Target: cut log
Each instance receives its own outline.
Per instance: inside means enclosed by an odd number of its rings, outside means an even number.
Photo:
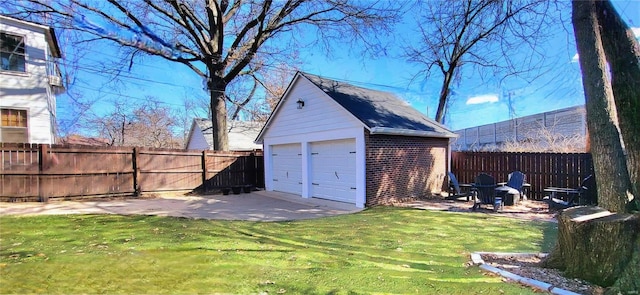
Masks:
[[[611,213],[604,209],[597,207],[573,207],[562,212],[558,217],[558,240],[555,248],[543,263],[544,266],[564,270],[565,275],[586,280],[604,287],[610,287],[630,269],[640,269],[640,265],[629,265],[638,263],[638,259],[632,259],[635,252],[640,250],[638,244],[640,237],[640,215]]]

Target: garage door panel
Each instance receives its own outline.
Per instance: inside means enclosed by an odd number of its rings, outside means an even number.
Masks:
[[[356,171],[355,144],[355,139],[349,139],[345,140],[340,140],[321,142],[315,142],[311,144],[311,173],[310,178],[312,183],[311,192],[313,197],[322,198],[352,203],[355,203]]]
[[[278,145],[272,146],[272,159],[273,189],[276,191],[298,194],[302,194],[302,167],[301,144],[287,144],[285,145]]]

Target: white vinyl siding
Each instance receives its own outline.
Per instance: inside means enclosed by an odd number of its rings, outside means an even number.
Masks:
[[[324,132],[340,130],[358,127],[362,128],[362,123],[354,117],[337,103],[304,77],[300,77],[291,88],[287,95],[288,99],[281,105],[279,110],[271,120],[271,124],[264,134],[264,138],[275,138],[309,134],[319,132]],[[299,99],[303,100],[305,104],[303,108],[298,110],[296,101]]]
[[[187,149],[202,150],[209,150],[210,148],[208,143],[205,138],[203,133],[196,123],[192,123],[191,132],[190,136],[188,140]]]
[[[53,125],[51,127],[52,115],[48,110],[47,99],[40,100],[36,99],[37,95],[28,97],[33,98],[25,101],[25,99],[20,100],[10,96],[3,96],[3,90],[0,90],[0,95],[3,99],[0,99],[0,108],[7,109],[26,109],[28,117],[28,143],[50,144],[54,144],[54,134],[52,131]]]
[[[55,120],[56,108],[55,97],[48,78],[46,65],[49,46],[46,40],[43,27],[29,24],[2,19],[0,23],[0,31],[24,37],[26,56],[26,72],[0,71],[0,108],[17,109],[26,109],[28,114],[29,143],[51,144],[55,143],[55,130],[52,124]]]

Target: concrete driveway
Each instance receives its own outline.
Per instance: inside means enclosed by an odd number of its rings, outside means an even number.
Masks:
[[[304,199],[296,195],[274,192],[258,191],[247,194],[190,196],[179,195],[154,198],[102,200],[98,199],[79,201],[51,201],[47,203],[30,202],[22,203],[0,203],[0,215],[89,214],[149,215],[168,216],[203,219],[237,220],[260,221],[278,221],[308,219],[351,213],[360,211],[361,209],[349,204],[312,198]]]

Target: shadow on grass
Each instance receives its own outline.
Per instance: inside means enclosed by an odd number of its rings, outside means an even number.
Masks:
[[[50,290],[23,289],[27,293],[72,293],[73,289],[53,289],[64,282],[82,284],[72,278],[87,273],[99,273],[89,285],[75,286],[92,294],[120,279],[124,268],[141,281],[129,286],[125,281],[118,291],[123,292],[147,288],[149,292],[167,289],[175,293],[206,293],[217,292],[258,293],[266,290],[270,294],[282,292],[289,294],[357,294],[381,293],[464,294],[482,292],[492,295],[504,290],[507,294],[524,293],[519,285],[504,285],[498,278],[484,276],[475,268],[466,267],[469,252],[502,250],[509,251],[539,251],[555,242],[555,224],[523,221],[472,214],[460,214],[397,208],[374,208],[355,214],[313,220],[268,223],[260,222],[197,220],[170,217],[97,215],[78,216],[1,217],[0,263],[7,263],[10,267],[0,268],[8,292],[22,286],[36,286],[55,281]],[[46,264],[23,264],[8,257],[12,252],[22,255],[44,252],[51,258]],[[43,272],[35,274],[23,271],[28,268]],[[201,285],[205,289],[182,289]],[[78,250],[85,254],[78,256]]]
[[[555,246],[557,242],[558,236],[558,223],[544,223],[539,226],[542,230],[543,234],[543,238],[541,246],[542,252],[546,252],[548,253],[552,251]]]

